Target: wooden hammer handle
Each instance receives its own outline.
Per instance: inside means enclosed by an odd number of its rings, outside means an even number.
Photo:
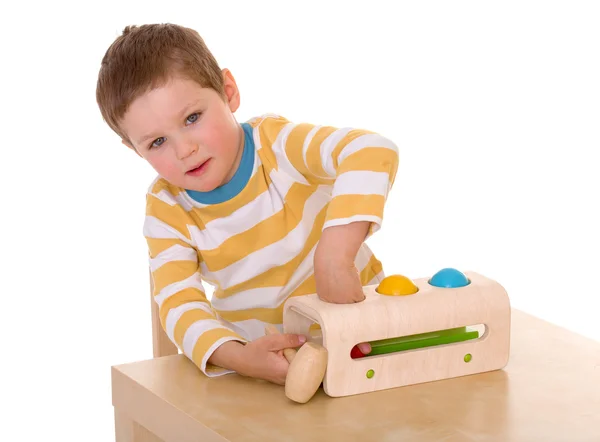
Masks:
[[[298,352],[294,349],[290,348],[285,348],[287,349],[283,349],[283,353],[289,363],[291,364],[293,360],[297,353]],[[276,334],[280,334],[279,330],[273,325],[272,324],[268,324],[265,326],[265,330],[266,334],[272,335]]]

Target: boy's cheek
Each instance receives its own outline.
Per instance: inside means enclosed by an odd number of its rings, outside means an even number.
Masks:
[[[166,178],[174,177],[182,173],[178,169],[174,163],[161,159],[156,159],[149,161],[153,168],[162,176]]]

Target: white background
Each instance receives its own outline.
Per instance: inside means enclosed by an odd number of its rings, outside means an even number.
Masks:
[[[597,2],[574,1],[462,2],[232,2],[56,2],[18,2],[2,7],[1,112],[1,287],[2,377],[2,440],[113,440],[109,366],[151,358],[150,312],[145,241],[142,235],[145,191],[155,172],[127,149],[102,121],[95,102],[96,77],[103,53],[126,25],[169,21],[198,29],[223,67],[231,68],[242,93],[239,121],[267,112],[279,113],[296,122],[367,128],[394,139],[400,147],[400,168],[387,206],[383,228],[370,242],[389,273],[400,273],[413,278],[427,276],[446,266],[477,271],[497,280],[507,289],[513,306],[599,341],[598,311],[600,288],[599,142],[600,138],[600,8]]]

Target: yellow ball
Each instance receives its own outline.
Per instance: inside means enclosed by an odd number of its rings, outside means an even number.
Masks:
[[[402,275],[390,275],[382,280],[376,290],[376,292],[383,295],[398,296],[410,295],[418,292],[418,288],[412,280]]]

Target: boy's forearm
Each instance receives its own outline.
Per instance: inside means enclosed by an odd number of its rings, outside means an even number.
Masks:
[[[244,344],[238,341],[227,341],[221,345],[213,352],[208,361],[210,363],[219,367],[238,372],[244,372],[244,357],[243,359]]]
[[[371,223],[368,221],[360,221],[344,225],[334,226],[326,228],[323,232],[317,248],[316,255],[317,259],[330,259],[335,256],[337,259],[341,259],[345,261],[354,261],[358,252],[366,237]]]

